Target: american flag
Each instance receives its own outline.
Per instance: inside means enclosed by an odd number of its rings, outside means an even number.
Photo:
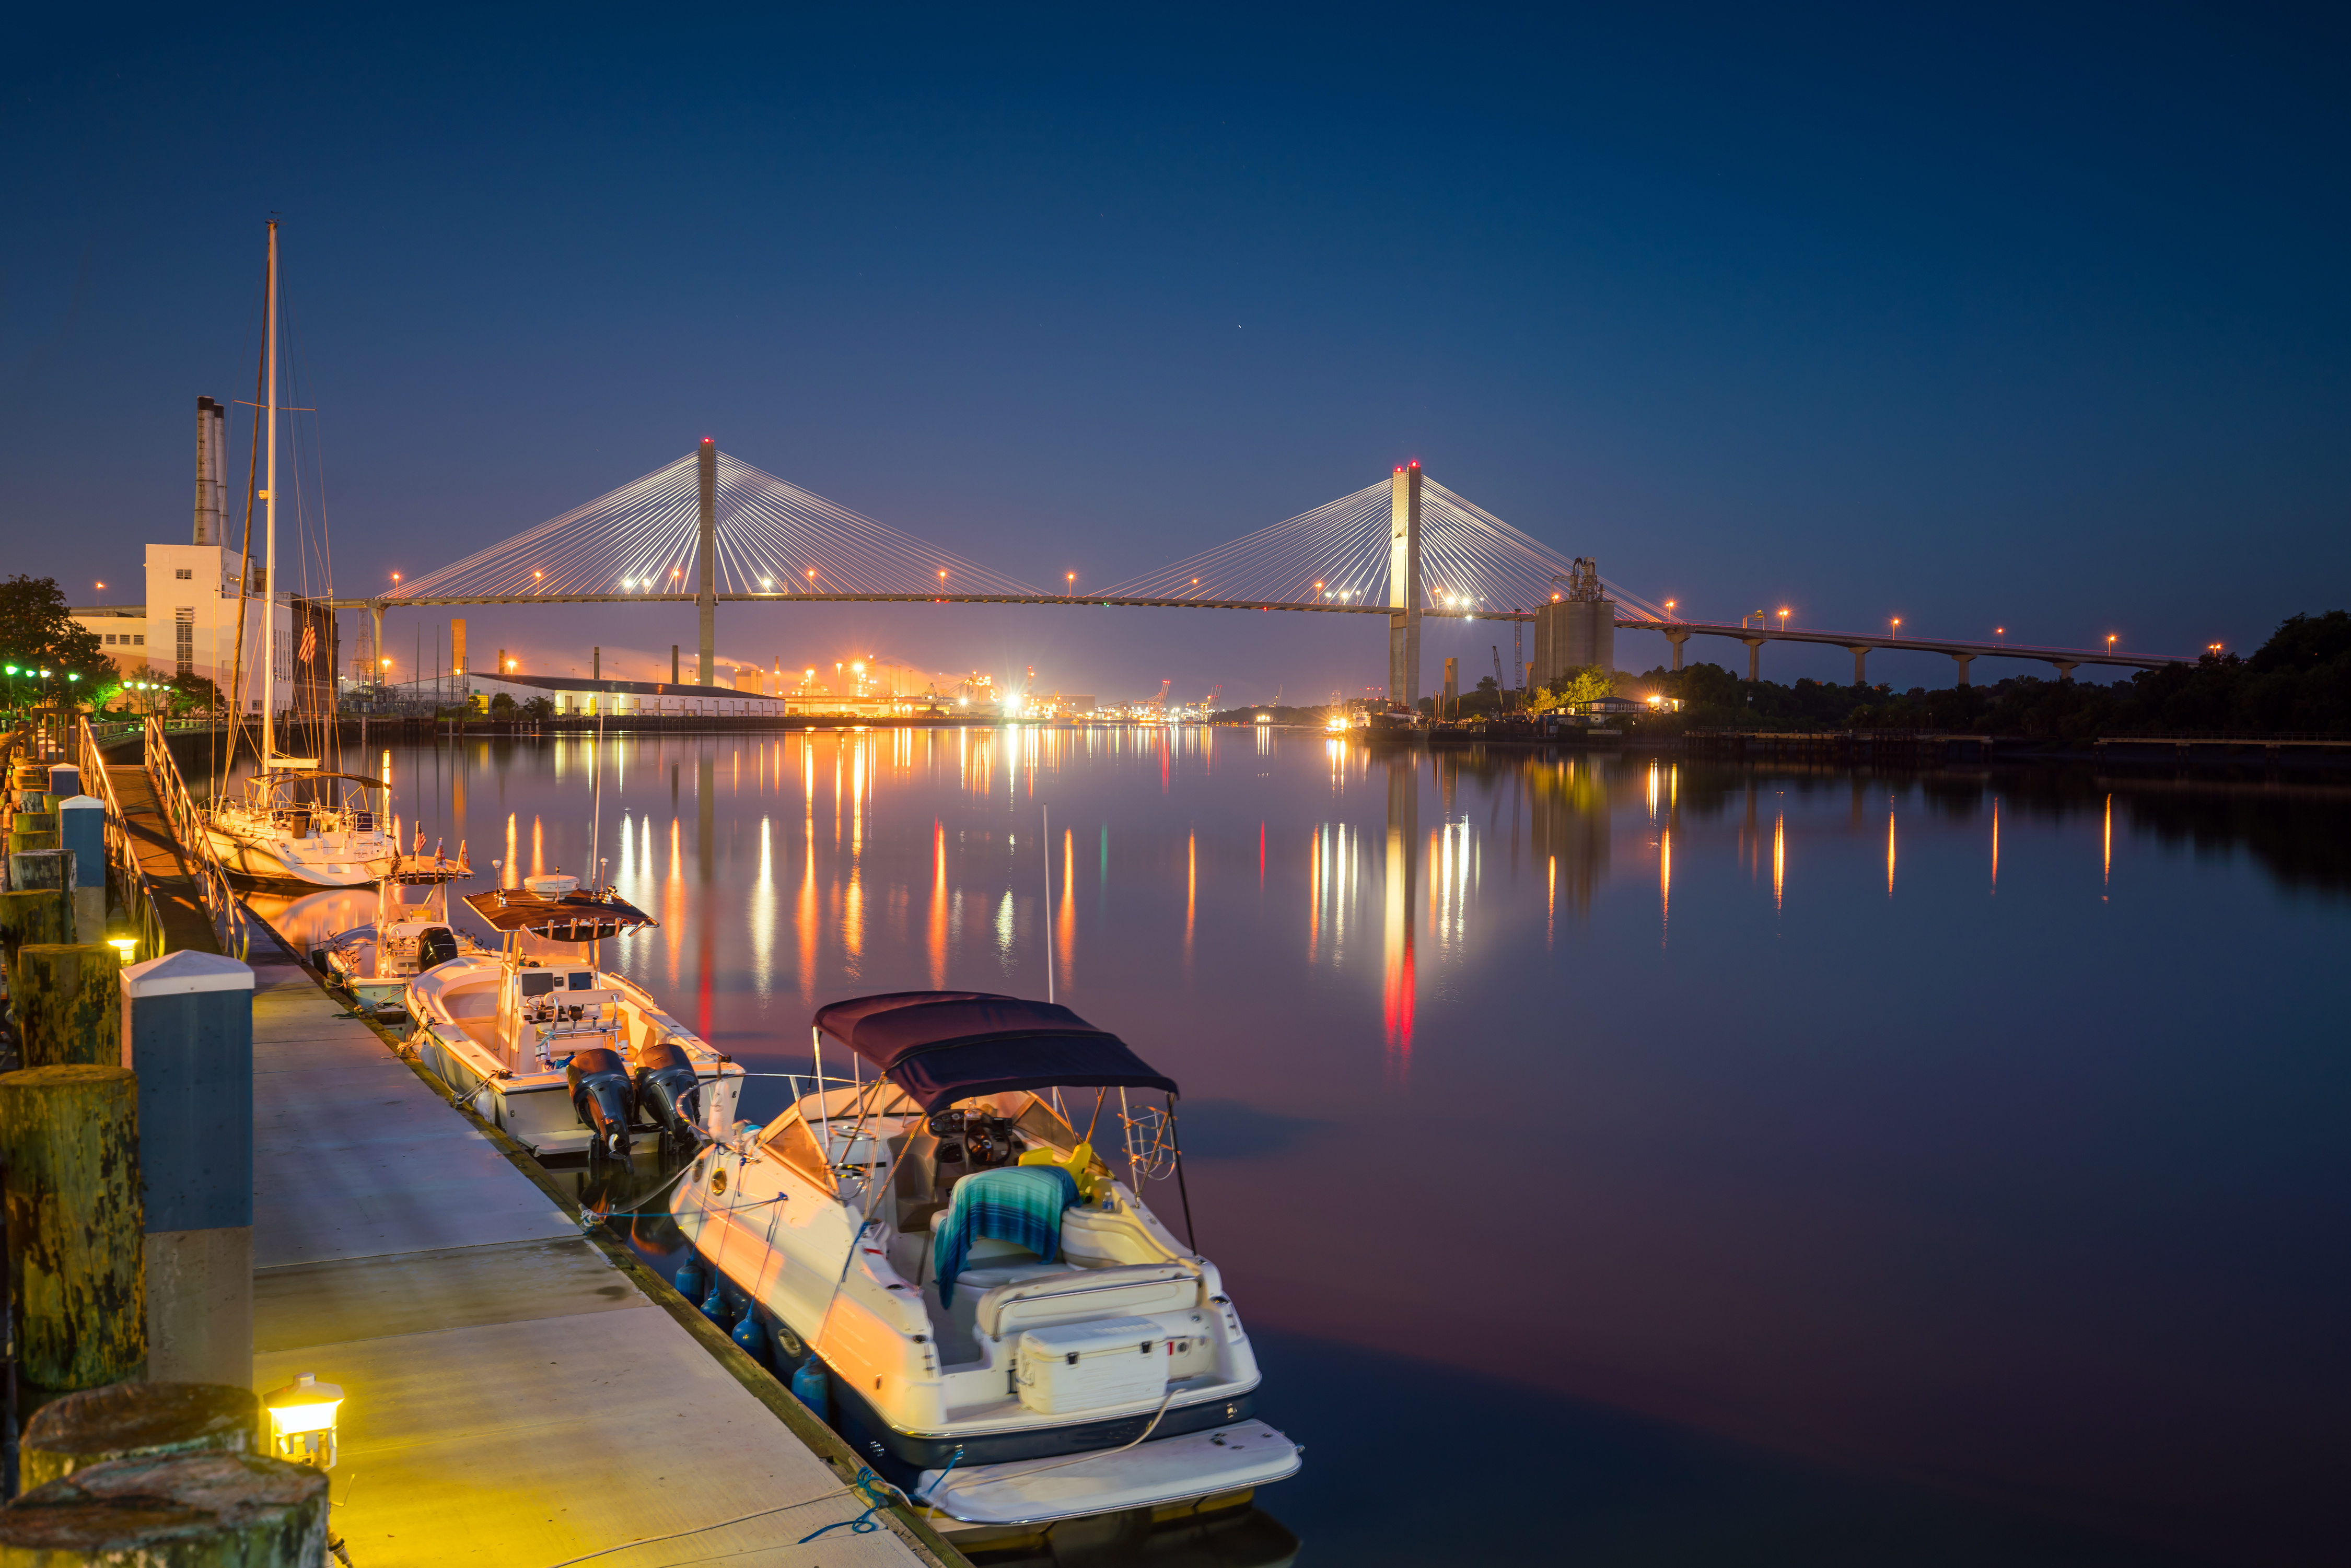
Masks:
[[[303,630],[298,657],[301,663],[312,662],[317,647],[316,628],[314,623],[305,623]]]

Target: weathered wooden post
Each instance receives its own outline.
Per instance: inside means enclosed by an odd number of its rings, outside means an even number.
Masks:
[[[253,970],[234,959],[183,949],[127,967],[120,977],[121,1059],[137,1075],[150,1377],[187,1382],[245,1385],[253,1375]]]
[[[89,944],[104,940],[107,908],[108,860],[105,839],[105,810],[102,801],[85,794],[61,799],[57,806],[61,852],[68,859],[68,874],[65,879],[74,910],[76,940]]]
[[[68,1395],[44,1405],[24,1429],[21,1450],[21,1490],[28,1491],[78,1470],[120,1459],[204,1452],[261,1453],[264,1447],[260,1400],[244,1386],[176,1382],[117,1384]]]
[[[73,1064],[120,1066],[123,1062],[118,979],[121,968],[120,955],[108,944],[27,944],[18,947],[10,978],[10,999],[19,1035],[23,1064],[28,1068]]]
[[[313,1468],[252,1454],[199,1453],[124,1458],[91,1467],[45,1485],[0,1511],[0,1568],[61,1568],[99,1562],[149,1568],[323,1568],[328,1548],[328,1476]]]
[[[19,853],[59,848],[57,814],[53,810],[19,810],[11,817],[7,848],[12,856]]]
[[[0,894],[0,960],[13,976],[16,951],[27,943],[57,944],[69,942],[72,936],[72,908],[59,890],[40,888]]]
[[[78,1390],[141,1376],[146,1354],[136,1076],[123,1066],[77,1065],[37,1067],[0,1075],[0,1150],[6,1160],[0,1197],[5,1203],[9,1274],[16,1286],[17,1364],[26,1381],[50,1390]]]

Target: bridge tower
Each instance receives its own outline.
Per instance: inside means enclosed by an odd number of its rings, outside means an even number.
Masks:
[[[1388,695],[1389,700],[1416,709],[1419,694],[1421,616],[1423,601],[1421,530],[1422,503],[1422,472],[1416,460],[1395,469],[1392,477],[1392,514]]]
[[[715,517],[716,507],[716,451],[714,439],[705,436],[698,449],[699,487],[699,533],[697,553],[698,685],[707,688],[715,685],[715,623],[716,581]]]

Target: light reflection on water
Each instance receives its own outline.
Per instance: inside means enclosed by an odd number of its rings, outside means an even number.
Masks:
[[[1519,1427],[1469,1439],[1504,1468],[1563,1410],[1604,1407],[2069,1515],[2102,1539],[2135,1536],[2245,1561],[2283,1561],[2329,1507],[2316,1456],[2342,1450],[2345,1167],[2340,1023],[2346,794],[2196,790],[2032,774],[1885,775],[1731,769],[1637,758],[1395,754],[1259,726],[1249,740],[1216,731],[1015,729],[606,739],[603,839],[621,890],[663,921],[605,955],[754,1070],[804,1067],[809,1012],[845,994],[952,986],[1058,995],[1185,1082],[1195,1211],[1247,1317],[1284,1343],[1329,1345],[1406,1385],[1397,1419],[1439,1410],[1416,1378],[1524,1391]],[[437,836],[530,844],[531,866],[586,864],[590,741],[569,737],[394,750],[400,809]],[[1310,1458],[1309,1475],[1263,1500],[1307,1536],[1382,1562],[1454,1555],[1405,1517],[1355,1540],[1367,1504]],[[1312,1445],[1347,1399],[1274,1365],[1264,1411]],[[772,1114],[778,1093],[755,1079],[744,1113]]]

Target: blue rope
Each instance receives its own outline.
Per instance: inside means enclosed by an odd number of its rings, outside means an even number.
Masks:
[[[947,1465],[939,1475],[914,1500],[922,1502],[926,1506],[931,1506],[931,1500],[935,1498],[954,1469],[965,1455],[965,1446],[958,1444],[954,1449]]]
[[[806,1544],[834,1530],[846,1526],[855,1534],[872,1533],[883,1527],[871,1517],[875,1511],[889,1505],[893,1500],[888,1486],[870,1468],[862,1466],[847,1490],[870,1505],[856,1519],[829,1524],[800,1539],[798,1544]]]

